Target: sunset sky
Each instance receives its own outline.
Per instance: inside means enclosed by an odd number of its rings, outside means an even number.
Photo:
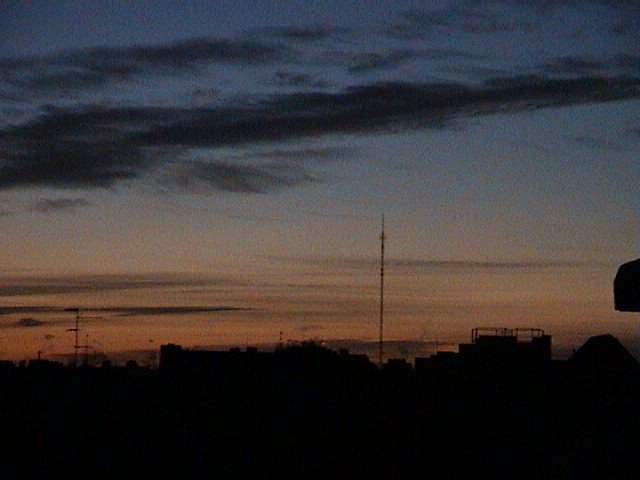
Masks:
[[[383,212],[387,229],[387,339],[396,341],[387,354],[410,357],[467,340],[474,326],[540,327],[553,336],[555,355],[564,356],[594,334],[613,333],[638,356],[639,316],[613,311],[612,284],[617,265],[640,256],[640,4],[632,1],[274,1],[115,1],[0,2],[0,358],[26,359],[41,351],[50,356],[72,352],[72,307],[83,308],[83,335],[96,351],[155,349],[171,340],[187,346],[275,343],[279,338],[341,340],[361,349],[377,338],[378,236]]]

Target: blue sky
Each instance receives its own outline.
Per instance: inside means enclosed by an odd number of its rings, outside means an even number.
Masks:
[[[302,268],[317,269],[317,258],[367,261],[376,255],[380,215],[387,215],[390,258],[405,261],[467,262],[471,272],[479,262],[500,262],[526,268],[528,264],[567,262],[611,266],[636,257],[639,248],[640,96],[640,8],[632,1],[528,1],[460,2],[3,2],[0,11],[0,222],[6,275],[130,274],[172,272],[258,278],[262,283],[299,276]],[[594,297],[604,299],[610,285],[592,284]],[[6,305],[17,300],[5,295]]]

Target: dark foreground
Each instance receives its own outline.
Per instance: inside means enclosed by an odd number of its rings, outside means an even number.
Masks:
[[[253,354],[202,365],[173,363],[158,370],[132,367],[74,368],[39,361],[21,368],[5,364],[0,374],[0,422],[3,444],[0,478],[267,478],[275,476],[283,478],[580,479],[587,478],[640,479],[640,377],[635,364],[611,355],[597,353],[565,362],[545,362],[526,365],[501,361],[468,365],[456,359],[445,359],[417,370],[399,362],[380,369],[361,359],[343,357],[310,345],[274,362]]]

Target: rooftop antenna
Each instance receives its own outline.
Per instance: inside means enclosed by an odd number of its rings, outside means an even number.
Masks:
[[[384,314],[384,254],[385,246],[384,213],[382,216],[382,225],[380,237],[381,243],[380,282],[380,295],[379,330],[379,358],[378,360],[379,366],[381,369],[383,362],[383,336]]]
[[[85,367],[88,366],[89,360],[89,349],[93,348],[90,346],[89,341],[89,335],[85,333],[85,344],[81,346],[78,347],[84,349],[84,355],[83,364]]]
[[[68,329],[66,330],[69,331],[75,332],[74,353],[74,366],[78,366],[79,349],[81,348],[79,344],[79,335],[80,327],[79,329],[80,312],[80,308],[72,308],[70,309],[66,309],[66,311],[75,311],[75,324],[74,328]]]

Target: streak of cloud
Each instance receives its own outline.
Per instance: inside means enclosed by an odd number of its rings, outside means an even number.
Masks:
[[[265,27],[256,29],[248,32],[249,38],[275,38],[292,42],[306,42],[315,43],[337,37],[342,37],[349,35],[350,31],[346,28],[326,25],[302,26],[288,25],[290,26],[270,27]]]
[[[632,75],[640,72],[640,56],[636,55],[621,54],[608,58],[585,57],[573,56],[567,56],[555,58],[539,66],[538,69],[543,75],[562,75],[566,76],[587,75],[598,75],[614,73],[621,75]]]
[[[38,327],[46,324],[47,323],[30,317],[26,317],[28,318],[23,318],[17,321],[15,324],[18,327],[25,327],[27,328]]]
[[[333,161],[345,159],[358,152],[354,147],[340,146],[317,147],[303,146],[303,147],[287,149],[263,149],[253,150],[227,157],[231,160],[252,159],[260,159],[272,161],[305,162],[311,162],[316,163]]]
[[[534,76],[495,78],[477,86],[454,83],[414,83],[392,82],[355,86],[336,93],[314,92],[277,95],[256,103],[229,107],[191,108],[153,107],[109,108],[87,107],[46,111],[40,118],[29,123],[0,129],[0,189],[41,186],[57,188],[107,188],[125,181],[133,181],[175,167],[176,158],[194,149],[239,148],[289,141],[305,140],[336,134],[366,134],[412,130],[447,128],[464,118],[635,98],[640,97],[640,78],[591,76],[569,79],[550,79]],[[241,166],[215,161],[183,161],[183,166],[174,170],[183,181],[185,170],[214,189],[233,192],[260,193],[316,182],[318,177],[302,168],[267,165]]]
[[[364,73],[392,69],[399,67],[404,63],[420,57],[420,53],[407,50],[396,50],[385,53],[363,53],[349,56],[348,65],[348,71],[351,73]]]
[[[410,270],[439,270],[462,271],[499,270],[511,271],[516,270],[546,269],[565,268],[583,268],[602,265],[594,262],[563,261],[559,260],[520,261],[515,262],[505,261],[463,261],[416,259],[395,259],[391,258],[386,260],[388,268],[395,268],[403,271]],[[366,269],[378,268],[380,259],[374,258],[309,256],[299,257],[276,257],[270,257],[275,261],[313,266],[314,267]]]
[[[251,311],[252,308],[227,305],[212,305],[208,306],[133,306],[111,307],[87,307],[81,309],[83,323],[107,322],[111,319],[123,317],[140,317],[175,316],[188,316],[196,314],[214,314],[218,313]],[[72,319],[67,310],[60,307],[33,305],[35,306],[22,305],[0,307],[0,316],[13,316],[19,314],[40,315],[45,314],[54,315],[54,319],[48,318],[42,321],[40,318],[28,317],[21,318],[15,321],[8,322],[4,321],[0,322],[0,329],[15,329],[58,326],[69,323]],[[62,315],[69,317],[65,319]]]
[[[277,71],[273,79],[273,83],[280,87],[303,87],[324,88],[328,86],[328,83],[324,80],[305,73],[299,73],[287,71]]]
[[[165,315],[184,315],[198,313],[227,312],[244,311],[252,310],[251,308],[222,305],[223,306],[170,306],[142,307],[112,307],[89,309],[87,311],[92,311],[116,314],[118,316],[142,316]]]
[[[78,276],[40,277],[0,277],[0,297],[43,295],[57,295],[103,291],[137,289],[151,289],[178,286],[182,287],[188,286],[222,285],[228,283],[226,279],[179,275],[82,275]],[[0,312],[6,307],[0,307]]]
[[[405,40],[412,40],[425,39],[432,35],[436,35],[440,32],[455,29],[471,34],[493,34],[501,32],[510,32],[531,29],[531,20],[524,16],[506,16],[494,5],[485,5],[482,9],[460,4],[452,7],[435,10],[419,9],[411,9],[403,12],[386,31],[390,35],[395,38]]]
[[[22,305],[18,306],[0,306],[0,315],[9,315],[31,313],[31,314],[40,313],[44,313],[61,312],[64,310],[60,307],[46,306],[25,306]]]
[[[571,141],[577,144],[591,149],[603,151],[607,151],[611,152],[620,151],[624,150],[624,147],[612,141],[605,138],[596,137],[584,135],[581,135],[570,138]]]
[[[112,307],[86,307],[81,309],[82,314],[91,313],[101,313],[114,314],[117,316],[140,316],[163,315],[184,315],[196,313],[221,312],[234,311],[248,311],[252,308],[223,305],[216,305],[214,306],[134,306]],[[8,306],[0,307],[0,316],[4,315],[27,314],[58,313],[64,312],[67,310],[60,307],[48,306],[24,306]],[[46,324],[46,322],[41,321],[28,317],[15,323],[19,326],[37,326]]]
[[[66,52],[45,57],[22,58],[14,59],[8,58],[0,59],[0,80],[14,88],[46,92],[89,88],[103,86],[113,82],[125,81],[145,74],[183,73],[188,69],[194,69],[210,63],[267,64],[283,58],[289,50],[284,46],[272,46],[255,40],[203,38],[194,38],[166,45],[93,48]]]
[[[298,165],[285,165],[273,163],[262,165],[234,165],[226,162],[206,161],[193,161],[179,165],[177,171],[172,172],[170,183],[174,183],[188,190],[200,187],[211,188],[222,191],[237,193],[247,193],[260,194],[269,193],[283,188],[287,188],[320,181],[313,175]]]
[[[91,206],[91,202],[82,198],[65,198],[45,199],[47,198],[35,201],[30,209],[36,212],[46,214],[77,209],[83,207]]]

